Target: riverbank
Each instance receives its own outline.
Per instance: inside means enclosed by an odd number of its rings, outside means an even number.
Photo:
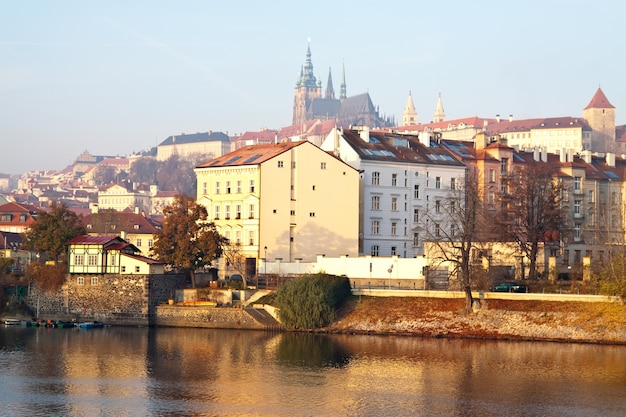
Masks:
[[[375,297],[353,297],[340,312],[337,320],[322,331],[332,333],[381,334],[392,334],[412,336],[488,339],[505,339],[618,344],[626,344],[626,307],[616,303],[561,302],[527,300],[488,300],[477,310],[470,314],[464,313],[464,299]]]

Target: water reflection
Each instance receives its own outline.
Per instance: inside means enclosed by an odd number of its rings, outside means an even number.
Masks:
[[[82,416],[251,415],[264,416],[337,415],[345,416],[404,415],[429,416],[545,416],[622,415],[626,397],[626,347],[576,344],[477,341],[378,336],[296,334],[278,334],[259,331],[161,328],[155,329],[114,327],[93,330],[0,328],[0,383],[4,389],[2,415],[29,416],[45,415]]]

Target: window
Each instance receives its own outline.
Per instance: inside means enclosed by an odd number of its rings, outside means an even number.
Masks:
[[[151,248],[153,247],[153,243],[154,243],[153,239],[148,239],[148,247]],[[114,259],[113,257],[112,259]]]
[[[374,235],[378,235],[379,233],[379,221],[377,220],[372,220],[371,225],[371,234]]]
[[[242,191],[242,184],[241,180],[236,181],[237,193],[241,193]]]
[[[236,219],[241,219],[242,206],[239,204],[237,204],[236,207]]]
[[[280,168],[284,167],[284,162],[282,161],[277,161],[277,165],[279,169]]]
[[[294,169],[296,168],[296,163],[297,162],[293,161],[291,163],[291,168]]]
[[[315,212],[310,212],[309,215],[311,217],[315,217]]]
[[[393,211],[397,211],[397,197],[392,197],[391,202],[391,210]]]
[[[435,186],[436,189],[440,189],[441,187],[441,177],[437,176],[439,177],[436,177]]]
[[[215,186],[215,194],[220,194],[220,182],[218,181],[216,181]]]
[[[588,194],[588,198],[590,203],[595,203],[595,199],[594,190],[589,190]]]
[[[393,173],[395,174],[392,174],[392,180],[391,185],[393,186],[397,186],[397,174]]]
[[[435,211],[436,213],[440,213],[441,211],[441,204],[440,200],[436,200],[435,205]]]
[[[581,191],[581,177],[574,177],[574,192],[575,194],[579,194]]]
[[[241,230],[236,230],[235,233],[235,243],[239,245],[241,244]]]
[[[89,254],[88,257],[88,266],[97,266],[97,262],[98,260],[97,255],[93,254]]]
[[[326,162],[321,162],[321,169],[324,170],[326,169]]]
[[[451,190],[455,190],[456,188],[456,178],[451,178],[450,183],[450,188]]]
[[[396,246],[392,246],[391,249],[391,253],[392,257],[393,255],[397,255],[397,250]]]
[[[434,226],[435,228],[435,236],[440,237],[441,233],[440,226],[437,222]]]
[[[135,267],[135,273],[140,273],[140,267],[141,266],[137,265]]]
[[[255,208],[254,204],[250,204],[249,207],[249,219],[254,219],[255,212]]]
[[[296,211],[294,210],[290,210],[290,214],[291,216],[295,216],[296,215]]]
[[[77,285],[84,285],[84,277],[77,277]]]
[[[116,259],[117,261],[116,256],[115,254],[111,254],[110,257],[111,261],[111,265],[115,266],[117,264]],[[149,240],[149,242],[152,242],[152,240]]]
[[[418,223],[419,221],[419,209],[415,208],[413,214],[413,221],[414,223]]]
[[[91,280],[91,285],[93,286],[97,286],[99,282],[98,279],[98,277],[92,277]]]
[[[414,233],[413,236],[413,247],[418,247],[419,245],[419,235],[418,233]]]
[[[377,245],[372,245],[371,248],[371,255],[374,256],[379,256],[379,246]]]
[[[489,205],[493,205],[495,201],[495,195],[493,191],[489,191],[488,194],[488,203]]]
[[[580,224],[575,224],[574,229],[574,240],[576,241],[580,240],[581,234],[581,228]]]
[[[506,175],[508,172],[508,158],[502,158],[501,162],[500,163],[500,169],[501,175]]]
[[[564,202],[568,202],[569,200],[569,194],[567,189],[563,189],[562,192],[562,199]]]
[[[380,183],[380,173],[378,172],[373,172],[372,175],[372,185],[379,185]]]
[[[419,199],[419,185],[414,185],[414,199]]]
[[[205,182],[203,182],[202,187],[203,192],[202,190],[203,195],[206,195],[207,193],[207,183]]]
[[[254,181],[253,179],[249,181],[249,192],[254,193],[255,191],[255,179]]]
[[[581,200],[575,200],[574,203],[574,217],[579,218],[581,215]]]
[[[219,220],[220,218],[220,206],[218,205],[217,204],[214,208],[215,215],[214,218],[215,220]]]
[[[74,258],[74,262],[75,266],[83,266],[84,264],[84,255],[75,255]]]
[[[372,204],[371,206],[372,210],[380,210],[380,196],[372,196]]]
[[[248,236],[249,244],[250,246],[254,246],[255,242],[255,235],[254,231],[249,231]]]
[[[231,183],[230,181],[226,181],[226,193],[229,194],[231,193]]]
[[[138,238],[136,241],[136,245],[137,247],[141,247],[142,245],[142,239]]]
[[[456,213],[456,202],[455,200],[451,200],[450,203],[450,213]]]
[[[455,224],[451,224],[450,228],[450,232],[452,237],[456,236],[457,232],[457,228]]]
[[[228,220],[230,219],[230,211],[231,207],[228,203],[226,206],[225,204],[225,219]]]
[[[397,222],[392,222],[391,225],[391,234],[392,236],[396,236],[397,234]]]
[[[121,272],[124,273],[126,272],[126,266],[122,266],[121,268]]]

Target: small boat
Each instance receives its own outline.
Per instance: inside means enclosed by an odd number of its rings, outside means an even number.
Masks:
[[[55,327],[60,328],[71,328],[75,327],[75,323],[71,321],[57,321]]]
[[[4,319],[4,324],[8,326],[9,325],[21,325],[21,320],[17,319]]]
[[[91,321],[89,322],[82,322],[78,323],[78,327],[82,329],[102,328],[104,327],[104,324],[98,321]]]

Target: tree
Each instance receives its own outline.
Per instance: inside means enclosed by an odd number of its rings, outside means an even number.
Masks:
[[[507,240],[516,242],[521,252],[529,261],[529,276],[531,280],[537,278],[537,257],[540,243],[552,240],[554,235],[562,229],[564,224],[561,202],[563,186],[556,178],[556,170],[552,165],[542,162],[532,160],[516,167],[509,175],[503,176],[503,191],[500,196],[501,206],[495,223],[496,227],[502,231]]]
[[[474,170],[467,170],[465,178],[455,180],[455,187],[449,191],[445,198],[434,201],[434,205],[429,205],[420,219],[419,230],[425,233],[425,240],[433,245],[435,250],[429,254],[437,263],[451,265],[453,274],[459,275],[466,301],[466,311],[471,311],[473,298],[471,290],[472,276],[471,254],[476,245],[483,225],[484,215],[480,191],[479,174]]]
[[[617,296],[623,306],[624,305],[626,296],[626,246],[619,244],[609,249],[607,261],[603,263],[598,275],[598,281],[600,293],[611,296]]]
[[[69,210],[65,204],[61,203],[52,203],[51,210],[48,212],[42,210],[38,211],[35,222],[25,234],[25,246],[27,249],[45,253],[56,262],[62,254],[65,254],[66,250],[65,242],[75,237],[86,234],[86,230],[80,217],[75,213]]]
[[[245,289],[247,284],[246,281],[245,269],[246,261],[245,255],[242,251],[242,247],[240,243],[234,243],[227,241],[223,247],[222,255],[225,259],[229,267],[233,269],[243,277],[243,288]]]
[[[161,230],[157,231],[152,251],[162,262],[182,268],[189,275],[193,287],[195,288],[195,269],[208,265],[221,255],[223,247],[226,241],[218,232],[214,223],[206,221],[208,217],[206,208],[184,193],[176,196],[172,204],[166,207],[163,212],[165,216]]]
[[[154,182],[157,178],[157,173],[159,169],[160,163],[153,157],[146,156],[138,159],[133,162],[130,168],[130,178],[132,182],[139,184],[149,184]]]
[[[196,195],[196,177],[193,169],[200,163],[212,158],[206,155],[196,154],[187,155],[184,159],[177,154],[172,154],[169,158],[162,163],[157,174],[157,178],[160,189],[174,191],[191,195]]]

